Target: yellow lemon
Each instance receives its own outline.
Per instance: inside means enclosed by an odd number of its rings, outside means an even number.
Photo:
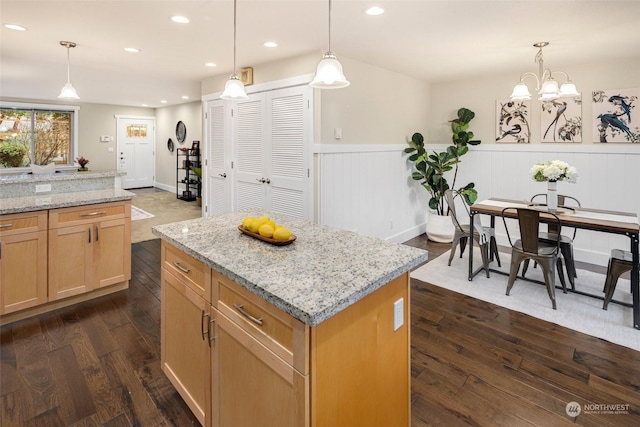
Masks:
[[[244,229],[248,229],[250,228],[250,224],[254,221],[254,218],[249,216],[250,217],[247,217],[243,220],[242,225]]]
[[[257,233],[261,224],[258,220],[253,220],[249,225],[249,226],[248,230],[253,233]]]
[[[258,221],[262,223],[264,223],[271,219],[267,216],[261,216],[257,218]]]
[[[273,220],[269,219],[264,223],[267,224],[271,225],[271,226],[275,231],[276,226],[275,222]]]
[[[277,224],[276,226],[275,224],[274,230],[279,230],[277,229],[286,228],[283,225],[279,224]]]
[[[289,239],[291,235],[291,231],[289,230],[285,227],[281,226],[280,228],[276,229],[274,233],[273,234],[273,238],[276,240],[281,241],[285,241]]]
[[[273,227],[269,224],[262,224],[259,228],[259,234],[262,236],[270,238],[274,235],[274,231]]]

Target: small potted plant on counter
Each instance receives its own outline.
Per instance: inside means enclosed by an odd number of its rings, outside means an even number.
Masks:
[[[80,158],[76,158],[76,162],[80,165],[80,168],[78,168],[78,171],[88,171],[88,167],[85,166],[89,163],[89,160],[84,158],[85,157],[78,157]]]

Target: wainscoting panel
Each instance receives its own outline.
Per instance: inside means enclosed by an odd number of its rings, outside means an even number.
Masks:
[[[352,145],[324,144],[314,146],[318,167],[318,219],[321,223],[396,242],[405,241],[424,232],[428,194],[410,175],[411,167],[403,150],[405,145]],[[586,207],[640,213],[640,145],[604,144],[489,144],[472,147],[461,163],[456,186],[474,182],[479,193],[479,200],[494,197],[527,201],[532,195],[546,192],[546,184],[533,181],[528,174],[533,163],[557,159],[565,161],[578,168],[579,176],[577,184],[561,182],[558,186],[559,193],[575,196]],[[578,260],[606,266],[611,248],[629,249],[628,237],[579,230],[575,242],[575,255]],[[508,245],[501,221],[497,221],[497,237],[501,244]],[[442,151],[447,145],[427,144],[428,151]]]

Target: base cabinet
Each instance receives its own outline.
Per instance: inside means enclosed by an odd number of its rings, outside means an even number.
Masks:
[[[127,288],[131,275],[131,201],[120,201],[0,216],[0,316],[0,324],[5,324]]]
[[[131,268],[131,258],[130,201],[57,209],[50,211],[49,230],[49,300],[52,301],[88,292],[103,287],[130,280]]]
[[[216,271],[193,284],[186,278],[201,275],[191,263],[179,259],[179,251],[163,241],[162,339],[163,369],[184,399],[205,426],[222,427],[269,426],[288,427],[332,427],[336,426],[369,427],[410,426],[409,276],[407,272],[313,328],[304,324]],[[401,301],[403,305],[402,325],[394,329],[394,305]],[[175,273],[181,271],[185,278],[177,282]],[[209,403],[204,405],[200,399],[208,393]],[[211,295],[208,314],[206,296]],[[207,378],[199,377],[195,373],[206,373]]]
[[[219,313],[216,318],[217,328],[213,361],[214,383],[217,387],[217,394],[213,402],[213,413],[218,422],[215,426],[267,426],[292,427],[308,425],[308,408],[306,403],[308,394],[308,376],[304,376],[277,356],[231,320]]]
[[[47,300],[47,211],[7,215],[0,218],[0,315],[10,313],[44,304]]]

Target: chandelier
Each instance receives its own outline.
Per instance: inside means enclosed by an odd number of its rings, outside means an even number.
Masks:
[[[536,90],[540,96],[539,100],[544,101],[557,99],[561,97],[575,97],[580,95],[577,90],[575,84],[572,83],[567,73],[562,71],[553,71],[544,68],[543,52],[542,49],[550,44],[547,42],[537,42],[533,46],[539,48],[534,60],[539,66],[538,76],[531,72],[527,72],[521,75],[519,82],[516,84],[511,95],[511,100],[530,100],[532,96],[527,86],[524,82],[524,78],[533,77],[536,81]],[[564,76],[565,81],[560,87],[552,75],[559,74]]]

